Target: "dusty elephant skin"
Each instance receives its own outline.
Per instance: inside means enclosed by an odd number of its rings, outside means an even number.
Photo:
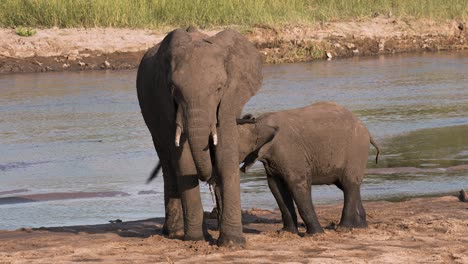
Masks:
[[[339,226],[354,228],[367,227],[366,214],[361,200],[360,189],[368,159],[369,143],[371,143],[378,149],[367,129],[360,120],[344,107],[332,102],[321,102],[306,107],[278,112],[267,113],[254,120],[245,118],[238,121],[239,125],[240,144],[239,148],[241,161],[245,163],[242,168],[243,172],[258,160],[262,162],[265,168],[269,186],[280,208],[284,225],[283,230],[298,233],[297,217],[294,202],[307,228],[307,234],[324,233],[318,221],[311,198],[311,185],[334,184],[344,192],[344,206]]]
[[[192,28],[186,30],[177,29],[168,34],[161,43],[147,51],[140,64],[137,76],[137,89],[140,105],[144,119],[151,133],[155,147],[161,162],[164,178],[166,218],[163,231],[172,238],[182,234],[182,227],[185,240],[200,240],[208,236],[203,227],[203,215],[198,180],[208,181],[213,174],[222,194],[222,202],[223,206],[218,243],[222,245],[234,244],[242,246],[245,242],[242,232],[240,200],[240,182],[238,166],[238,135],[236,127],[236,119],[240,117],[243,106],[259,89],[262,81],[262,58],[253,45],[235,30],[225,30],[213,36],[209,37]]]

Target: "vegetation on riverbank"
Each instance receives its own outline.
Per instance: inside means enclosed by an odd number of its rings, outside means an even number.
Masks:
[[[0,5],[0,27],[15,27],[19,26],[40,27],[112,27],[157,28],[193,25],[204,27],[231,25],[251,26],[257,24],[279,25],[286,24],[305,24],[324,21],[331,21],[351,19],[358,19],[380,15],[391,15],[399,17],[409,17],[431,19],[460,19],[465,20],[468,16],[468,5],[466,0],[422,0],[418,1],[398,0],[251,0],[181,0],[177,1],[157,0],[50,0],[46,1],[36,0],[1,0]]]

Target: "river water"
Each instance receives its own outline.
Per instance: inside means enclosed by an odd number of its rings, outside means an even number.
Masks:
[[[147,186],[145,181],[157,160],[147,129],[140,114],[135,89],[135,70],[0,75],[0,229],[64,225],[105,223],[110,219],[135,220],[164,215],[162,176]],[[318,101],[328,100],[337,102],[351,109],[366,124],[381,148],[380,162],[377,166],[373,162],[374,149],[369,156],[369,172],[362,186],[363,198],[367,200],[382,199],[401,199],[415,196],[453,193],[468,186],[468,52],[397,55],[278,65],[265,65],[264,70],[264,84],[259,93],[248,102],[244,112],[256,114],[303,106]],[[242,205],[245,209],[255,207],[273,209],[277,206],[268,188],[262,165],[257,163],[247,175],[241,175]],[[314,203],[328,203],[342,200],[342,193],[335,186],[313,186]],[[202,183],[202,194],[205,210],[211,210],[213,203],[207,186]]]

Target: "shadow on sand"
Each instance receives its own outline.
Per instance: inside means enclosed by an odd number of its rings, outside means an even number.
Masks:
[[[164,222],[164,218],[162,217],[149,219],[124,222],[120,222],[120,220],[112,221],[108,224],[86,225],[51,227],[46,227],[34,228],[31,230],[38,231],[61,232],[77,234],[81,233],[94,234],[113,233],[123,237],[132,237],[147,238],[153,236],[163,236],[162,230]],[[243,232],[257,234],[261,233],[265,228],[265,224],[275,225],[282,222],[280,221],[279,214],[271,211],[254,209],[252,210],[243,211],[242,217],[242,221],[244,225]],[[205,217],[204,221],[209,230],[216,231],[218,226],[218,222],[209,212],[205,212]],[[260,211],[261,216],[257,215]],[[249,223],[249,227],[245,226]],[[254,224],[258,224],[258,227]]]

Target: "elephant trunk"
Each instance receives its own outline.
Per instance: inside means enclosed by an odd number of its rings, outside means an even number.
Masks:
[[[209,148],[210,127],[206,118],[202,118],[201,116],[195,116],[191,115],[188,119],[189,120],[186,127],[188,143],[189,143],[194,161],[197,171],[199,179],[203,181],[207,181],[211,178],[212,170],[212,166]]]

